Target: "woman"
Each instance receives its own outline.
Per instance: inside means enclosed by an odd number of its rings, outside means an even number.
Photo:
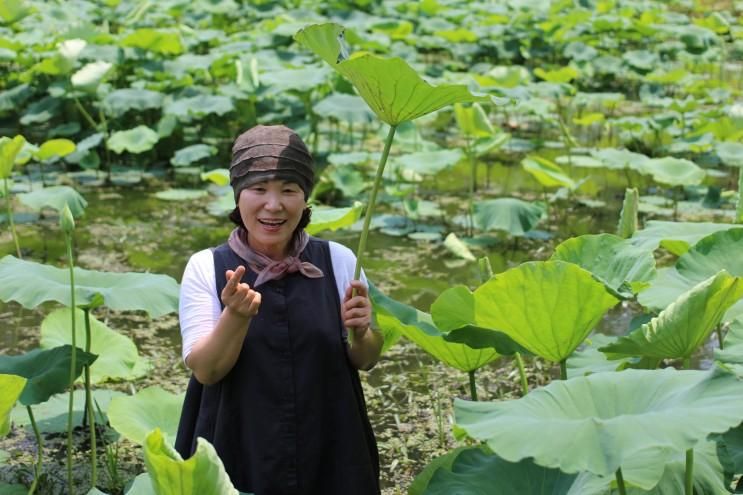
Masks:
[[[315,181],[311,155],[298,135],[285,126],[257,126],[240,135],[234,143],[229,175],[237,206],[229,217],[238,225],[224,245],[192,255],[186,268],[181,287],[180,314],[184,361],[193,373],[187,390],[175,447],[184,459],[195,452],[197,436],[212,442],[237,490],[263,495],[286,494],[379,494],[379,466],[375,439],[368,420],[357,369],[369,369],[378,359],[383,340],[381,334],[370,329],[371,307],[364,282],[352,279],[356,257],[342,245],[309,237],[304,230],[311,215],[306,203]]]

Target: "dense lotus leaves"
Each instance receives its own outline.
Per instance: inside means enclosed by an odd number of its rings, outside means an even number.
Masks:
[[[313,111],[318,115],[325,118],[332,119],[355,124],[359,123],[364,124],[371,123],[373,118],[373,114],[364,103],[363,99],[359,96],[340,93],[333,93],[318,102],[313,106]]]
[[[108,416],[110,424],[116,431],[129,440],[140,445],[144,444],[148,433],[157,428],[164,432],[169,443],[174,443],[183,402],[184,394],[173,394],[158,387],[149,387],[138,391],[134,396],[120,396],[112,399],[108,409]]]
[[[182,189],[167,189],[154,193],[153,196],[159,199],[169,201],[186,201],[200,198],[208,195],[207,191],[200,189]]]
[[[666,158],[650,159],[643,162],[640,172],[651,175],[655,181],[663,184],[672,186],[695,185],[700,184],[706,175],[705,171],[691,161],[672,157],[664,157]]]
[[[655,276],[655,260],[651,251],[644,251],[635,247],[628,241],[612,234],[599,234],[595,235],[585,235],[569,239],[558,245],[550,259],[566,261],[578,265],[594,274],[597,278],[605,283],[612,293],[621,298],[632,298],[639,288],[644,288]]]
[[[61,98],[50,96],[46,96],[40,100],[36,101],[28,106],[20,121],[21,125],[28,126],[34,124],[41,124],[47,122],[59,114],[63,102]]]
[[[134,128],[124,131],[113,132],[106,142],[107,148],[119,154],[125,151],[136,154],[151,150],[159,140],[158,133],[144,125],[140,125]]]
[[[141,111],[153,109],[158,109],[162,107],[165,95],[157,91],[145,89],[127,88],[115,90],[105,96],[102,103],[103,110],[109,115],[113,117],[119,117],[131,110]]]
[[[571,190],[575,190],[578,186],[578,183],[568,176],[565,173],[558,165],[551,161],[544,158],[532,155],[522,160],[521,164],[524,170],[528,171],[543,187],[566,187]]]
[[[581,74],[573,67],[567,66],[559,69],[547,71],[538,66],[534,71],[534,74],[541,79],[548,82],[560,84],[561,83],[568,83],[574,79],[578,78]]]
[[[661,480],[669,456],[680,454],[702,442],[711,433],[721,433],[738,424],[743,403],[743,385],[734,375],[714,369],[710,371],[679,371],[669,368],[662,370],[628,370],[618,373],[602,373],[556,381],[517,400],[505,402],[471,402],[455,399],[456,424],[474,438],[485,442],[498,455],[514,463],[531,456],[537,464],[571,473],[586,471],[601,476],[610,477],[622,466],[626,481],[648,491]],[[644,466],[637,466],[637,458],[642,458]],[[624,470],[625,465],[638,468]]]
[[[353,206],[336,208],[330,207],[314,206],[312,209],[311,223],[305,229],[309,235],[314,235],[325,230],[335,231],[339,229],[350,227],[360,218],[363,208],[363,204],[359,202],[355,202]]]
[[[268,94],[280,93],[286,91],[309,92],[321,85],[328,84],[332,73],[326,66],[313,66],[297,69],[280,69],[261,74],[261,84],[269,87]]]
[[[213,156],[218,152],[217,148],[213,146],[205,144],[194,144],[180,149],[176,151],[170,162],[175,167],[181,167],[188,166],[205,158]]]
[[[581,347],[570,355],[567,361],[567,374],[568,378],[602,372],[612,372],[616,371],[622,367],[623,363],[613,360],[609,360],[604,353],[600,352],[598,349],[611,343],[615,342],[616,338],[608,335],[600,334],[593,334],[586,339]]]
[[[370,284],[370,297],[374,307],[374,313],[377,324],[385,334],[385,348],[387,348],[387,336],[403,335],[418,345],[437,359],[454,368],[464,372],[474,371],[498,358],[499,354],[492,349],[485,349],[477,350],[460,343],[451,343],[444,340],[443,335],[434,324],[431,315],[396,301],[386,296]]]
[[[426,151],[409,153],[391,159],[391,165],[388,169],[391,173],[396,171],[402,173],[406,172],[421,176],[426,175],[434,175],[442,171],[452,167],[462,158],[463,154],[461,150],[456,148],[449,150]]]
[[[46,141],[40,146],[38,150],[33,153],[34,158],[40,161],[46,161],[55,158],[63,157],[75,151],[75,143],[67,139],[52,139],[47,141]]]
[[[10,178],[10,176],[17,157],[26,143],[25,137],[18,135],[11,139],[11,138],[4,136],[0,138],[0,179]]]
[[[45,402],[53,395],[64,391],[70,386],[70,370],[72,345],[63,345],[48,350],[36,349],[22,355],[0,356],[0,373],[4,373],[22,376],[28,380],[19,401],[24,405],[32,405]],[[79,348],[76,350],[75,377],[81,374],[84,366],[92,364],[98,357],[94,354],[88,353]]]
[[[166,103],[163,110],[165,114],[176,116],[181,122],[190,122],[193,118],[200,119],[210,114],[214,114],[219,116],[227,114],[235,109],[233,101],[230,97],[218,95],[197,95],[199,96],[188,97],[170,101]]]
[[[213,446],[203,438],[198,438],[196,451],[192,457],[184,461],[174,448],[167,444],[160,429],[156,429],[147,435],[144,445],[144,457],[146,466],[156,492],[160,495],[197,495],[205,493],[217,493],[221,495],[238,495],[238,491],[233,486]]]
[[[648,323],[613,343],[601,348],[610,358],[630,356],[640,356],[654,358],[689,358],[709,336],[729,308],[743,296],[743,278],[733,277],[723,270],[683,294]]]
[[[489,98],[475,96],[463,85],[444,85],[433,87],[426,82],[401,58],[385,59],[369,53],[364,53],[348,57],[346,51],[339,40],[345,30],[340,25],[330,23],[319,25],[311,25],[299,31],[295,36],[296,40],[311,50],[350,81],[378,117],[387,124],[394,126],[406,121],[410,121],[451,104],[459,102],[489,101]]]
[[[467,324],[480,328],[503,333],[530,352],[546,359],[557,362],[564,360],[580,345],[609,308],[619,301],[608,292],[603,284],[595,280],[589,272],[571,263],[559,261],[525,263],[493,277],[471,293],[463,287],[456,287],[443,292],[431,307],[436,324],[443,330],[459,328]]]
[[[443,244],[446,249],[450,252],[456,256],[464,259],[468,261],[475,261],[476,259],[466,244],[462,242],[453,232],[448,234],[444,240]]]
[[[690,247],[705,237],[716,232],[739,227],[741,225],[720,223],[700,222],[676,222],[651,220],[646,223],[645,228],[636,232],[631,239],[632,244],[644,250],[655,250],[660,246],[678,256],[683,255]]]
[[[20,84],[9,89],[0,92],[0,113],[8,112],[20,107],[33,95],[33,91],[30,85],[26,84]]]
[[[71,82],[74,87],[76,87],[91,91],[95,89],[101,82],[112,68],[113,64],[103,61],[95,61],[87,64],[80,69],[71,76]]]
[[[141,28],[125,36],[120,42],[121,46],[128,47],[134,47],[165,55],[178,55],[182,53],[184,49],[179,33],[176,31],[169,31],[147,28]]]
[[[51,186],[27,193],[17,194],[18,199],[26,206],[37,212],[46,207],[50,207],[61,213],[66,204],[74,216],[78,217],[82,215],[88,203],[76,190],[68,186]]]
[[[86,158],[90,150],[96,148],[103,140],[106,134],[99,132],[86,137],[75,145],[75,150],[70,154],[65,156],[65,161],[69,163],[81,164]]]
[[[503,230],[514,236],[522,236],[536,225],[543,217],[545,210],[541,204],[533,203],[514,198],[497,198],[497,199],[474,202],[474,222],[477,229],[485,231],[498,230]]]
[[[10,412],[23,391],[27,381],[24,377],[13,374],[6,374],[0,374],[0,389],[4,390],[0,397],[0,437],[4,437],[9,432],[10,426]]]
[[[114,310],[144,310],[153,318],[178,310],[179,283],[167,275],[131,272],[127,273],[101,272],[75,267],[75,286],[76,302],[81,306],[88,304],[99,294],[103,296],[105,305]],[[0,300],[6,302],[13,300],[28,308],[34,308],[45,301],[56,301],[62,304],[70,304],[69,270],[24,260],[20,260],[12,256],[5,256],[0,261],[0,279],[4,280],[0,287]]]
[[[110,380],[132,380],[142,377],[149,371],[150,365],[147,359],[140,356],[135,344],[130,338],[111,329],[91,315],[90,319],[91,333],[90,352],[97,355],[98,359],[90,367],[90,377],[92,383],[98,383]],[[40,347],[45,349],[71,344],[71,331],[70,327],[71,319],[70,308],[59,308],[45,317],[41,324]],[[84,312],[78,308],[76,312],[76,342],[80,345],[84,345],[86,337],[84,318]]]

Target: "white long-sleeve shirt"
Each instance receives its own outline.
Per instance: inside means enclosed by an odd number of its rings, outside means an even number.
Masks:
[[[185,269],[181,284],[179,304],[179,317],[182,340],[182,356],[185,361],[195,343],[203,336],[213,331],[220,317],[222,311],[219,297],[217,293],[213,254],[209,248],[193,254],[190,258]],[[344,300],[345,290],[353,279],[356,260],[354,253],[348,248],[336,242],[329,241],[329,250],[340,301]],[[361,278],[363,283],[368,284],[362,271]]]

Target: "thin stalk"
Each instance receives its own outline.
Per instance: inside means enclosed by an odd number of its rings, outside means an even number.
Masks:
[[[8,220],[13,240],[14,240],[17,255],[20,260],[22,258],[20,250],[19,242],[13,218],[10,195],[9,192],[8,179],[4,177],[3,182],[4,190],[4,194],[6,202],[6,208]]]
[[[693,472],[694,460],[694,453],[693,449],[686,450],[686,459],[685,482],[685,495],[693,495],[693,484],[694,476]]]
[[[27,405],[26,407],[32,428],[33,429],[37,444],[37,460],[34,469],[34,479],[27,495],[33,495],[36,489],[41,472],[43,460],[43,446],[41,436],[30,405]]]
[[[518,366],[523,396],[527,395],[529,390],[528,387],[528,383],[526,375],[525,370],[523,359],[519,352],[515,352],[514,355]]]
[[[357,259],[354,274],[354,279],[359,279],[362,263],[362,258],[365,251],[370,222],[374,209],[377,194],[380,187],[384,169],[394,137],[396,126],[390,126],[383,151],[378,165],[374,183],[371,192],[365,215],[363,226],[356,255]]]
[[[478,401],[478,399],[475,378],[475,370],[472,370],[468,372],[469,379],[469,383],[471,399],[474,401]]]
[[[626,495],[626,489],[621,468],[618,468],[615,474],[618,490],[620,495]]]
[[[86,365],[84,368],[85,383],[86,405],[88,420],[90,428],[91,462],[91,487],[95,488],[97,481],[97,454],[96,431],[96,424],[92,401],[92,395],[90,373],[90,366]],[[85,334],[86,338],[85,351],[90,353],[91,341],[90,308],[84,308],[85,324]]]
[[[85,109],[81,103],[78,98],[74,98],[75,105],[83,117],[94,130],[98,130],[99,126],[94,120],[90,114]]]
[[[566,359],[565,359],[561,361],[560,362],[560,379],[563,380],[567,380],[567,376]]]
[[[465,148],[470,164],[469,198],[468,207],[469,220],[468,229],[468,236],[472,237],[474,234],[474,196],[476,181],[476,162],[474,152],[471,147],[471,143],[469,138],[467,138],[466,143],[466,148]]]
[[[720,350],[724,350],[723,340],[722,329],[722,325],[718,324],[716,328],[716,332],[718,339],[719,346]]]
[[[70,494],[75,493],[72,474],[72,445],[74,386],[76,363],[76,355],[75,306],[76,308],[75,297],[74,268],[72,249],[72,234],[65,234],[68,262],[70,275],[71,297],[71,324],[72,342],[70,368],[70,390],[68,406],[67,431],[67,465],[68,491]]]

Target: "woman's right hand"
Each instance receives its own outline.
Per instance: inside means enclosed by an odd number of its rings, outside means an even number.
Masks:
[[[253,289],[246,283],[240,282],[246,270],[244,266],[240,265],[235,271],[227,270],[225,274],[227,282],[221,293],[221,300],[227,310],[234,314],[246,319],[250,319],[257,314],[261,303],[261,294]]]

